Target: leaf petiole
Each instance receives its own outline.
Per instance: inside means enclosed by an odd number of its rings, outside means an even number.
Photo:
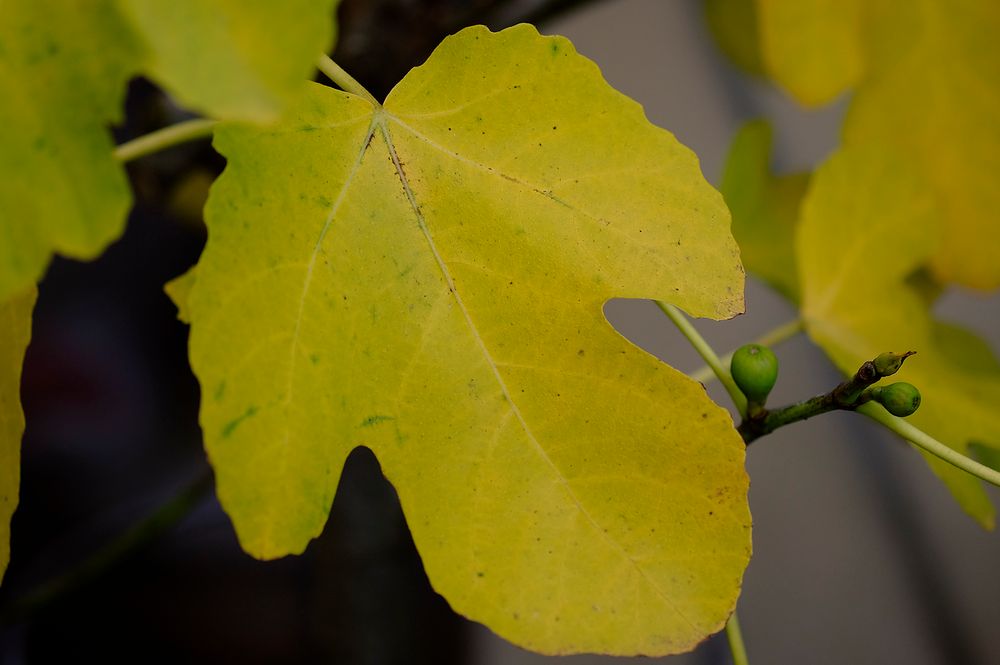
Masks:
[[[932,454],[982,480],[996,486],[1000,486],[1000,472],[976,461],[951,448],[904,420],[890,414],[877,405],[869,403],[858,408],[858,412],[863,414],[931,454]]]
[[[680,310],[674,306],[656,299],[655,303],[671,320],[708,365],[726,389],[738,411],[741,419],[746,419],[747,403],[746,398],[736,385],[728,369],[724,366],[716,353]]]
[[[750,343],[769,347],[774,346],[794,336],[805,329],[803,319],[797,318],[779,326],[765,333]],[[710,366],[706,365],[689,374],[690,378],[705,384],[715,379],[716,375]],[[719,359],[724,367],[728,367],[735,350],[729,352]]]
[[[116,565],[174,527],[192,512],[213,489],[213,474],[207,470],[198,476],[175,496],[68,572],[44,583],[35,590],[14,601],[0,612],[0,626],[24,621],[36,613],[51,606],[55,602],[97,578]]]
[[[124,143],[116,147],[113,154],[118,161],[123,163],[190,141],[211,136],[214,128],[218,121],[209,119],[200,118],[186,121],[163,128]]]
[[[355,79],[329,57],[325,54],[321,54],[317,62],[318,69],[334,83],[344,91],[362,97],[378,108],[382,106],[375,97],[370,93]]]
[[[749,665],[749,661],[745,645],[743,641],[742,633],[738,617],[735,609],[726,624],[725,630],[734,665]]]

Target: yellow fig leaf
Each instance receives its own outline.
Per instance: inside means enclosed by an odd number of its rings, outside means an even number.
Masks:
[[[1000,172],[1000,85],[1000,40],[1000,3],[973,0],[945,3],[928,0],[909,2],[875,2],[868,5],[867,76],[855,94],[844,128],[844,145],[851,146],[881,144],[892,150],[899,160],[910,163],[934,193],[947,232],[929,260],[939,279],[981,289],[1000,287],[1000,243],[984,240],[995,237],[1000,206],[1000,189],[996,185],[996,174]]]
[[[826,104],[856,85],[861,78],[865,66],[862,27],[863,9],[868,0],[756,0],[756,9],[761,57],[765,70],[771,78],[803,105],[812,107]]]
[[[713,35],[721,50],[739,67],[750,74],[767,76],[801,104],[811,107],[827,104],[857,84],[864,72],[863,7],[859,0],[706,0],[706,18]]]
[[[803,216],[797,239],[797,254],[802,286],[802,312],[808,333],[846,374],[856,371],[861,363],[885,351],[918,351],[891,380],[903,380],[916,385],[924,397],[918,412],[906,419],[954,449],[969,455],[969,444],[974,441],[997,447],[1000,443],[1000,366],[985,343],[970,332],[931,317],[925,291],[909,277],[934,253],[943,234],[934,197],[911,165],[890,158],[891,151],[843,149],[813,175],[813,184],[803,206]],[[939,459],[928,455],[930,466],[942,478],[964,510],[985,527],[993,528],[995,512],[979,480]]]
[[[36,297],[35,287],[31,287],[25,293],[19,294],[0,304],[0,581],[2,579],[10,558],[10,523],[18,502],[20,475],[20,446],[25,423],[20,401],[21,373],[25,351],[31,335],[31,315]]]
[[[771,126],[765,121],[759,120],[745,124],[734,138],[722,177],[721,190],[733,216],[732,232],[740,247],[742,261],[747,270],[766,282],[794,302],[798,302],[798,283],[794,246],[794,235],[799,216],[799,207],[809,182],[809,173],[799,173],[777,176],[773,174],[770,167],[772,136]]]
[[[742,311],[743,274],[722,198],[703,181],[694,154],[647,121],[639,105],[609,87],[594,64],[576,53],[571,43],[522,25],[495,34],[482,27],[467,29],[443,42],[425,64],[411,71],[381,105],[318,85],[274,128],[226,123],[216,132],[216,146],[229,161],[205,209],[210,237],[189,295],[192,365],[203,388],[201,422],[221,501],[246,551],[264,559],[300,552],[323,529],[346,455],[358,445],[372,448],[395,487],[431,583],[458,611],[525,647],[548,653],[664,654],[686,650],[722,627],[734,605],[750,550],[744,447],[728,414],[709,400],[701,386],[628,343],[603,319],[602,305],[613,296],[666,298],[696,316],[728,317]]]

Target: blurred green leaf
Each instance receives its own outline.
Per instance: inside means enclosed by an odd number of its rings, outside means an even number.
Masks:
[[[757,7],[754,0],[705,0],[705,14],[708,25],[721,50],[736,65],[746,72],[755,75],[764,75],[764,69],[760,54],[760,44],[758,36],[758,26]]]
[[[857,85],[864,71],[864,48],[862,26],[864,0],[757,0],[756,4],[761,56],[767,74],[800,103],[808,107],[822,106]]]
[[[144,72],[173,93],[182,105],[219,119],[240,119],[264,122],[273,120],[284,107],[298,96],[314,72],[316,57],[332,49],[335,33],[334,13],[339,0],[173,0],[117,0],[148,48]]]
[[[77,259],[93,259],[121,233],[131,200],[125,173],[112,156],[113,145],[106,126],[119,121],[125,82],[135,73],[141,47],[111,2],[89,1],[32,0],[5,3],[0,30],[0,87],[10,92],[0,107],[0,301],[5,301],[39,280],[54,252]]]
[[[82,260],[93,259],[122,232],[131,199],[125,172],[112,156],[113,145],[107,127],[120,121],[125,82],[140,73],[152,76],[186,104],[212,116],[263,121],[275,118],[278,110],[302,92],[319,53],[331,47],[334,0],[297,0],[293,3],[223,0],[177,0],[169,3],[150,0],[12,0],[4,3],[4,19],[0,26],[0,85],[9,92],[0,112],[0,302],[39,280],[54,253]]]
[[[770,169],[772,138],[771,126],[765,121],[759,120],[745,124],[734,138],[723,173],[721,190],[733,216],[733,234],[740,246],[742,262],[751,273],[768,283],[793,302],[798,302],[798,281],[794,247],[794,235],[799,216],[800,203],[809,184],[809,174],[803,173],[775,176]]]

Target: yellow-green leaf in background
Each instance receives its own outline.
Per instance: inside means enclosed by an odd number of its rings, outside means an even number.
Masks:
[[[843,141],[846,146],[882,145],[892,150],[899,160],[911,164],[935,195],[946,231],[929,260],[939,279],[981,289],[1000,287],[1000,243],[985,240],[996,236],[1000,198],[997,176],[1000,171],[1000,92],[1000,2],[969,0],[944,3],[931,0],[892,2],[883,1],[867,4],[867,76],[856,92],[845,123]]]
[[[736,65],[748,73],[756,75],[764,75],[764,68],[761,60],[758,27],[757,8],[754,0],[705,0],[705,16],[707,24],[720,48]]]
[[[907,420],[965,455],[972,440],[995,447],[1000,445],[1000,366],[986,344],[972,333],[931,317],[925,291],[908,279],[934,253],[943,234],[936,201],[912,165],[894,159],[891,151],[844,149],[814,174],[812,187],[805,200],[797,241],[797,255],[802,287],[802,312],[808,333],[846,374],[857,370],[861,363],[884,351],[918,351],[894,378],[910,382],[921,391],[923,399],[919,410]],[[979,480],[935,457],[926,456],[933,470],[943,479],[965,511],[987,528],[994,527],[994,510]]]
[[[863,12],[858,0],[706,0],[705,8],[708,24],[719,47],[735,64],[748,73],[770,78],[801,104],[811,107],[827,104],[859,82],[864,70],[863,36],[861,31]]]
[[[19,294],[0,304],[0,581],[2,579],[10,558],[10,522],[18,502],[20,471],[20,453],[21,439],[24,429],[24,418],[20,402],[21,373],[25,350],[29,342],[31,331],[31,315],[36,296],[35,287],[30,287],[25,293]]]
[[[826,104],[856,85],[862,76],[865,64],[862,29],[863,0],[756,0],[757,25],[759,32],[760,57],[769,76],[803,105],[812,107]],[[897,5],[906,3],[892,2]]]
[[[170,0],[117,0],[149,47],[145,72],[176,96],[181,104],[214,117],[265,121],[273,119],[285,105],[297,96],[314,71],[316,55],[331,49],[335,33],[334,12],[339,0]]]
[[[221,501],[246,551],[264,559],[300,552],[323,529],[345,457],[359,444],[372,448],[395,487],[431,583],[459,611],[517,643],[542,652],[670,653],[686,650],[722,627],[734,605],[750,550],[744,447],[727,412],[712,403],[701,386],[628,343],[607,324],[601,306],[613,297],[662,297],[696,316],[729,317],[743,310],[743,276],[723,199],[703,181],[695,156],[665,131],[648,124],[640,106],[609,87],[596,67],[563,38],[543,36],[523,25],[494,34],[479,26],[447,39],[377,107],[358,96],[316,86],[279,125],[268,129],[231,123],[218,128],[215,145],[229,161],[206,206],[209,240],[189,296],[192,365],[203,388],[201,422]]]
[[[54,253],[78,259],[93,259],[122,232],[131,197],[123,168],[114,161],[108,126],[118,122],[126,82],[137,73],[149,74],[192,108],[218,117],[257,120],[273,119],[282,106],[300,93],[314,68],[315,55],[331,46],[335,0],[300,0],[290,3],[187,0],[168,2],[136,0],[5,0],[0,28],[0,85],[7,93],[0,107],[0,302],[39,280]]]
[[[996,229],[1000,198],[994,175],[1000,171],[1000,87],[996,83],[1000,78],[1000,2],[961,0],[955,2],[872,0],[756,0],[759,46],[766,73],[805,106],[826,103],[845,90],[855,89],[843,130],[843,144],[850,147],[879,145],[913,167],[933,193],[948,230],[928,260],[937,280],[983,289],[1000,287],[1000,243],[982,241]],[[750,12],[737,0],[717,3],[730,14],[715,21],[724,24]],[[731,52],[738,46],[730,32],[715,30],[724,51]]]
[[[740,247],[742,261],[747,270],[766,282],[794,302],[798,302],[798,283],[794,246],[794,235],[799,216],[799,207],[809,182],[809,173],[799,173],[777,176],[772,173],[770,165],[772,140],[771,127],[765,120],[749,122],[734,137],[723,173],[721,190],[733,216],[732,232]]]
[[[1000,471],[1000,449],[994,447],[988,446],[974,442],[969,443],[970,456],[985,465],[995,470]]]
[[[7,92],[0,107],[0,302],[7,300],[39,280],[53,253],[80,259],[92,259],[120,234],[131,200],[124,172],[112,157],[113,145],[106,126],[118,121],[125,82],[132,74],[140,49],[127,25],[109,2],[63,2],[55,0],[4,1],[0,33],[0,87]]]

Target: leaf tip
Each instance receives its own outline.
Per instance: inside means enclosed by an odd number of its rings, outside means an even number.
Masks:
[[[168,282],[164,286],[164,291],[177,308],[177,318],[182,322],[186,324],[191,324],[191,314],[189,302],[190,296],[190,292],[194,285],[196,278],[196,266],[193,266],[181,275]]]

